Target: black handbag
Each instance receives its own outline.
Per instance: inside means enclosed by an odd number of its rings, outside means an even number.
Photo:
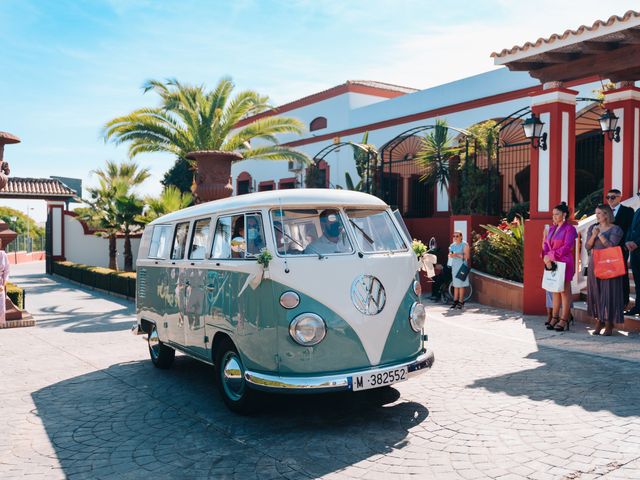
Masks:
[[[456,278],[462,281],[466,280],[469,274],[470,270],[469,266],[465,263],[463,263],[456,274]]]

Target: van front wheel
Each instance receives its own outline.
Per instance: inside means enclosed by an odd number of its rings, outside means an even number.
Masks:
[[[172,365],[175,357],[175,350],[160,341],[156,325],[153,325],[149,334],[148,335],[148,344],[150,356],[153,364],[158,368],[167,369]]]
[[[257,392],[249,388],[244,378],[244,366],[235,346],[230,340],[226,339],[218,345],[215,366],[217,374],[218,386],[224,402],[230,410],[240,414],[248,414],[253,412],[256,407],[256,402]]]

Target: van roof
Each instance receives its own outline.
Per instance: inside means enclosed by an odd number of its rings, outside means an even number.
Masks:
[[[388,205],[377,197],[362,192],[334,189],[288,189],[284,190],[267,191],[241,195],[204,203],[165,215],[155,220],[150,224],[166,223],[185,218],[210,215],[222,211],[271,207],[280,205],[284,206],[357,206],[384,207]]]

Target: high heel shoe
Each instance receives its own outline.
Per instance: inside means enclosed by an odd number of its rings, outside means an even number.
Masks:
[[[603,333],[601,334],[604,336],[612,336],[613,330],[613,326],[611,323],[607,323],[607,325]]]
[[[450,305],[449,309],[456,309],[459,303],[456,299],[451,306]]]
[[[594,327],[594,330],[593,335],[599,335],[601,334],[601,330],[603,329],[605,325],[603,322],[599,321],[598,321]]]
[[[464,307],[465,302],[463,300],[462,302],[458,302],[458,306],[457,304],[456,308],[462,310]]]
[[[547,326],[546,325],[547,330],[554,330],[555,326],[555,325],[559,323],[559,317],[555,316],[553,316],[551,320]]]
[[[558,332],[569,331],[570,328],[571,318],[570,318],[565,320],[565,319],[560,320],[554,327],[554,330]]]

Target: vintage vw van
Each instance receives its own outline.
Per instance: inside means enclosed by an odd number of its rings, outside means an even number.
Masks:
[[[240,413],[252,408],[258,391],[298,392],[357,391],[390,385],[429,369],[435,360],[423,334],[425,315],[416,274],[418,264],[404,222],[380,199],[360,192],[320,189],[297,189],[254,193],[202,204],[163,216],[146,226],[140,246],[137,264],[137,333],[146,333],[151,360],[158,368],[169,368],[177,350],[214,366],[220,391],[227,406]]]

